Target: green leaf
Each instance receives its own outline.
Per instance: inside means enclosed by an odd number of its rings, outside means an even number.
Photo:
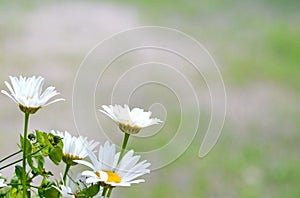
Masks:
[[[56,198],[59,197],[59,191],[58,191],[54,188],[52,187],[56,184],[54,182],[46,180],[47,179],[43,179],[43,181],[41,183],[40,187],[38,191],[39,197],[45,198],[52,197]]]
[[[23,141],[24,143],[23,138],[23,137],[20,133],[20,145],[19,146],[21,150],[23,147]]]
[[[99,191],[100,190],[100,186],[98,185],[93,185],[89,187],[82,190],[76,194],[76,197],[84,198],[88,197],[92,197],[96,195]]]
[[[38,142],[43,145],[47,144],[44,142],[46,141],[45,134],[44,132],[41,132],[37,130],[35,130],[36,134],[36,138],[37,142]]]
[[[25,150],[26,154],[26,155],[30,154],[32,149],[32,146],[30,141],[26,138],[26,152]],[[24,139],[22,135],[20,135],[21,149],[23,150]]]
[[[49,157],[52,161],[54,164],[58,165],[59,163],[62,159],[62,148],[55,148],[51,149],[49,153]]]
[[[34,162],[32,156],[33,155],[29,155],[27,158],[28,165],[29,165],[35,175],[38,171],[37,169],[34,165]]]
[[[40,156],[36,157],[37,162],[38,166],[38,170],[41,171],[44,169],[44,160],[43,156],[38,155]]]
[[[52,187],[50,188],[48,188],[44,190],[44,195],[46,198],[53,197],[59,197],[60,193],[58,190]]]
[[[15,173],[19,180],[22,180],[22,173],[23,169],[22,166],[18,165],[16,165],[15,168]]]

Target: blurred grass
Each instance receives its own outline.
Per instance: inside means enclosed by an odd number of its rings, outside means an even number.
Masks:
[[[297,89],[300,82],[300,41],[299,37],[300,33],[299,12],[300,3],[296,0],[283,1],[271,1],[267,0],[263,1],[233,1],[227,2],[218,0],[210,1],[203,1],[165,0],[161,1],[157,0],[133,0],[125,1],[116,0],[114,1],[122,4],[137,6],[143,13],[144,19],[151,24],[160,25],[177,28],[178,27],[195,37],[207,40],[204,44],[212,42],[222,34],[223,35],[213,47],[219,45],[223,47],[225,51],[214,53],[218,57],[222,57],[222,62],[228,67],[223,71],[229,82],[236,84],[252,83],[255,80],[266,80],[283,85],[287,88]],[[227,51],[226,48],[231,48],[233,45],[236,49],[233,51]],[[224,24],[219,24],[221,19]],[[228,27],[222,27],[227,23]]]
[[[231,76],[235,79],[237,83],[242,82],[250,82],[254,79],[261,79],[273,81],[273,82],[285,85],[289,87],[297,89],[299,87],[300,79],[300,41],[299,39],[300,31],[299,27],[291,27],[285,24],[276,24],[269,28],[266,33],[261,44],[256,49],[251,47],[250,50],[246,56],[234,57],[230,63],[231,67],[229,71]]]

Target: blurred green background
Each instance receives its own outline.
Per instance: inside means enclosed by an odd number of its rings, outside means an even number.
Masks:
[[[47,130],[56,129],[76,131],[72,116],[72,88],[75,75],[80,63],[90,49],[97,43],[110,35],[129,28],[145,25],[156,25],[174,28],[189,34],[203,44],[211,53],[220,67],[225,82],[228,100],[227,116],[224,128],[218,143],[210,153],[203,159],[198,158],[198,150],[206,128],[201,126],[199,131],[191,145],[181,157],[166,167],[157,170],[145,177],[146,183],[114,191],[113,197],[168,197],[172,198],[191,197],[245,197],[300,198],[300,132],[300,107],[299,103],[300,73],[300,1],[259,0],[223,1],[172,0],[90,1],[16,1],[0,0],[0,82],[7,80],[9,75],[41,75],[45,77],[47,85],[54,85],[68,102],[56,104],[40,112],[38,116],[33,116],[30,125],[32,130],[36,128]],[[4,96],[1,96],[0,126],[1,132],[1,157],[16,150],[15,140],[22,129],[23,118],[12,102]],[[167,120],[175,129],[179,121],[177,116]],[[209,112],[204,112],[204,120],[208,117]],[[0,89],[6,89],[3,82]],[[140,146],[134,139],[133,144]],[[95,139],[97,134],[91,134]],[[9,174],[10,169],[3,174]]]

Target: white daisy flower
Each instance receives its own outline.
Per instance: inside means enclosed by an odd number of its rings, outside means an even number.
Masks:
[[[62,158],[65,163],[69,165],[74,165],[78,164],[73,161],[74,160],[80,160],[84,158],[88,155],[88,151],[91,151],[100,143],[93,140],[89,141],[88,141],[87,137],[80,136],[78,137],[71,136],[66,130],[65,133],[64,133],[57,131],[56,132],[52,130],[51,133],[54,135],[61,137],[64,145],[63,148],[63,156]]]
[[[151,112],[147,112],[142,109],[138,108],[133,108],[131,111],[127,104],[126,106],[125,104],[123,108],[121,105],[112,105],[106,106],[108,105],[102,105],[103,110],[98,110],[103,113],[115,121],[119,126],[120,130],[126,133],[133,134],[134,134],[138,133],[141,129],[152,125],[161,123],[162,122],[160,119],[156,118],[150,118],[150,117],[152,113]]]
[[[3,183],[5,182],[5,179],[1,178],[0,179],[0,188],[7,187],[7,184]],[[2,175],[0,172],[0,177],[2,177]]]
[[[22,111],[26,113],[32,114],[34,113],[40,108],[59,101],[65,100],[61,98],[48,102],[49,99],[59,94],[55,89],[55,87],[49,86],[42,94],[42,90],[44,82],[44,78],[40,76],[36,78],[35,76],[28,78],[20,76],[19,79],[16,77],[9,76],[9,77],[11,81],[11,86],[6,80],[5,83],[7,87],[11,93],[9,94],[7,91],[3,90],[1,92],[9,97],[15,102],[18,104],[21,110]]]
[[[144,182],[144,179],[136,179],[139,177],[150,172],[148,168],[151,164],[145,160],[140,162],[138,162],[141,156],[134,156],[134,152],[135,151],[131,150],[124,155],[119,164],[118,165],[118,160],[121,153],[116,153],[115,144],[110,145],[110,144],[107,140],[104,145],[100,147],[99,153],[97,158],[93,152],[89,152],[89,158],[91,159],[92,163],[82,160],[75,160],[76,162],[90,167],[94,171],[85,171],[81,174],[88,177],[86,181],[88,183],[101,183],[99,184],[105,187],[126,186],[131,186],[131,184],[136,183]]]

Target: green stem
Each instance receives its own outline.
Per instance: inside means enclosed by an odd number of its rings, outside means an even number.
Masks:
[[[14,184],[11,183],[6,184],[9,186],[21,185],[23,184],[18,184],[12,183]],[[30,187],[38,189],[41,189],[41,187],[30,185]]]
[[[130,135],[129,133],[124,133],[124,137],[122,145],[122,149],[118,160],[117,167],[123,157],[125,151]],[[107,198],[109,198],[112,192],[113,188],[110,188],[107,195]]]
[[[66,178],[69,170],[71,166],[68,164],[66,164],[65,173],[64,171],[63,180],[63,184],[66,185]]]
[[[4,169],[10,166],[22,161],[23,159],[24,158],[17,160],[11,163],[0,168],[0,170]],[[27,158],[37,153],[46,147],[45,145],[44,147],[43,147],[35,152],[31,154],[27,155],[27,157],[25,158]]]
[[[128,142],[130,135],[129,133],[123,133],[125,134],[124,137],[123,141],[122,148],[118,161],[117,165],[118,164],[119,164],[123,156]]]
[[[20,159],[18,160],[17,160],[11,163],[0,168],[0,170],[4,169],[10,166],[22,161],[24,159]]]
[[[107,194],[107,198],[110,198],[112,191],[113,188],[109,188],[109,190]]]
[[[103,190],[102,195],[100,196],[104,196],[104,198],[107,191],[107,190],[106,186]]]
[[[10,158],[10,157],[14,157],[13,156],[18,154],[22,152],[22,150],[20,150],[6,157],[1,160],[0,159],[0,163],[1,163],[6,160]]]
[[[26,151],[27,138],[28,125],[29,119],[29,113],[25,113],[25,118],[24,129],[23,142],[24,140],[23,145],[23,157],[22,161],[23,161],[22,165],[23,169],[22,174],[22,180],[23,194],[23,198],[26,198],[27,192],[27,187],[26,182],[27,184],[26,167],[26,161],[27,155]]]
[[[37,189],[43,189],[41,187],[30,185],[30,187]]]

